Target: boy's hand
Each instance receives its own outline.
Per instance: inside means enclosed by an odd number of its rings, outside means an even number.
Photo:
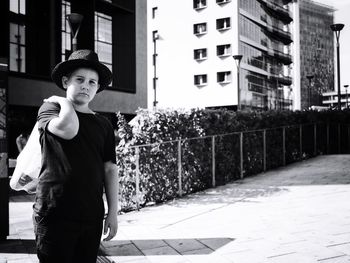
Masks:
[[[108,232],[108,236],[102,241],[108,241],[112,239],[116,234],[118,230],[118,225],[117,214],[111,214],[109,212],[105,220],[104,225],[104,234],[105,236]],[[109,228],[109,233],[108,231]]]
[[[63,103],[70,103],[70,102],[67,98],[58,96],[52,96],[50,97],[45,99],[42,101],[47,102],[56,103],[61,105]]]

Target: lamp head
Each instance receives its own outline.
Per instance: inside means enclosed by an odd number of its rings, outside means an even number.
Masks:
[[[233,58],[239,62],[240,62],[243,57],[243,55],[233,55]]]
[[[340,31],[344,28],[344,24],[338,23],[336,24],[334,24],[330,25],[331,30],[335,32],[339,32]]]
[[[76,13],[71,13],[66,16],[67,20],[68,20],[71,31],[73,37],[76,37],[79,31],[81,24],[81,23],[83,19],[83,15]]]
[[[306,77],[309,81],[310,80],[314,78],[314,75],[310,74],[311,75],[307,75]]]

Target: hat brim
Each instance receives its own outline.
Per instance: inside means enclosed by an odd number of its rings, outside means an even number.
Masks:
[[[70,73],[79,68],[89,68],[94,70],[98,73],[99,77],[99,82],[100,86],[97,92],[101,92],[103,90],[108,87],[112,80],[112,73],[108,67],[101,63],[87,60],[83,59],[76,59],[64,61],[56,65],[54,69],[52,70],[51,77],[58,87],[64,89],[62,82],[62,77]]]

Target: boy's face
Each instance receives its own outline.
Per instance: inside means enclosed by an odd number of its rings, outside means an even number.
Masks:
[[[72,72],[69,77],[64,76],[62,79],[63,86],[66,90],[66,97],[71,101],[76,104],[80,105],[87,104],[94,98],[99,87],[98,81],[99,79],[98,73],[95,70],[86,68],[79,68]]]

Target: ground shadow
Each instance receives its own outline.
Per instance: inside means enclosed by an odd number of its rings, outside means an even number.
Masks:
[[[102,242],[100,248],[98,262],[114,262],[105,257],[108,256],[138,256],[161,255],[205,255],[210,254],[233,241],[235,239],[226,237],[224,238],[204,238],[182,239],[158,239],[136,240],[119,240],[106,242]],[[7,254],[36,254],[35,240],[8,239],[4,241],[0,242],[0,253]]]
[[[233,238],[228,238],[204,238],[182,239],[161,239],[139,240],[121,240],[106,242],[102,242],[100,249],[101,255],[108,256],[141,256],[164,255],[207,255],[226,245],[234,240]]]
[[[35,241],[36,240],[30,240],[12,239],[7,239],[9,240],[1,241],[0,244],[0,253],[13,254],[36,254]]]

